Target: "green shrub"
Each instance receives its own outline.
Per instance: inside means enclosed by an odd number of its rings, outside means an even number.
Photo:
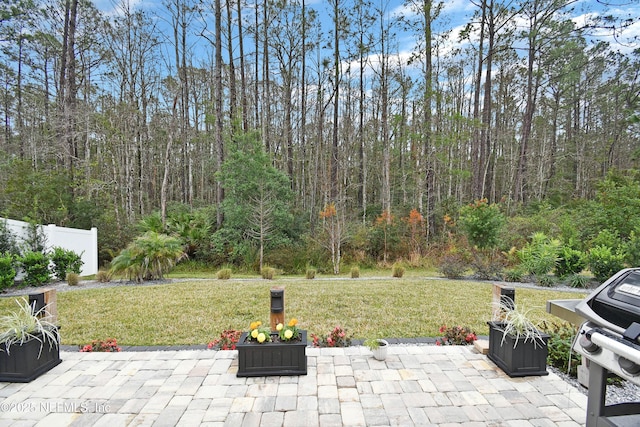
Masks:
[[[60,247],[54,247],[52,253],[50,254],[50,258],[53,264],[53,272],[55,277],[60,280],[65,280],[67,273],[73,273],[80,274],[83,263],[81,256],[75,253],[74,251],[65,249]]]
[[[316,275],[316,270],[312,268],[307,268],[306,273],[305,275],[306,279],[314,279]]]
[[[80,282],[80,278],[79,274],[71,272],[68,272],[66,276],[66,280],[68,285],[71,286],[77,286]]]
[[[47,239],[42,226],[30,221],[26,229],[26,236],[24,236],[22,244],[23,252],[44,252],[46,248]]]
[[[622,243],[622,239],[621,239],[618,231],[613,231],[609,229],[604,229],[600,230],[596,237],[591,240],[590,245],[591,247],[598,246],[606,246],[611,248],[616,252]]]
[[[7,220],[0,220],[0,253],[10,254],[15,256],[19,256],[19,250],[16,238],[13,232],[9,228],[7,224]]]
[[[504,249],[513,248],[521,248],[525,246],[533,234],[538,231],[544,230],[547,235],[556,237],[561,234],[561,214],[559,211],[550,209],[543,204],[535,206],[529,206],[526,211],[507,218],[505,225],[502,229],[500,235],[500,247]]]
[[[397,278],[402,278],[405,272],[405,268],[401,265],[398,263],[394,263],[392,267],[392,277]]]
[[[560,254],[555,267],[556,275],[562,278],[574,274],[580,273],[584,268],[586,264],[585,261],[585,255],[580,251],[565,246],[560,250]]]
[[[96,273],[95,277],[96,281],[100,282],[101,283],[106,283],[110,282],[111,278],[111,274],[107,270],[101,269]]]
[[[15,261],[13,255],[6,253],[3,255],[0,254],[0,291],[8,288],[14,285],[14,282],[16,274],[15,267]]]
[[[49,268],[49,264],[50,260],[48,256],[42,252],[26,251],[23,256],[18,259],[19,263],[24,273],[23,283],[27,286],[39,286],[48,283],[51,278]]]
[[[628,266],[636,266],[640,265],[640,229],[637,228],[632,231],[628,240],[621,246],[621,250],[624,256],[624,260]]]
[[[550,337],[547,344],[548,348],[548,364],[557,368],[573,377],[577,377],[577,367],[581,364],[581,359],[579,355],[571,350],[573,341],[577,331],[575,327],[567,323],[560,324],[543,322],[542,328]]]
[[[504,217],[500,211],[499,206],[495,204],[488,204],[487,199],[481,199],[472,204],[463,207],[460,211],[459,223],[466,236],[471,244],[481,249],[494,247],[498,244],[500,230],[505,221]]]
[[[505,271],[503,274],[503,280],[504,280],[508,282],[522,282],[522,280],[525,274],[522,270],[521,268],[513,268],[515,269],[510,269]]]
[[[222,280],[226,280],[230,279],[232,274],[232,270],[229,268],[223,268],[218,271],[216,275],[217,279]]]
[[[351,278],[359,278],[360,276],[360,270],[358,266],[355,266],[351,268],[350,273]]]
[[[273,280],[275,276],[275,269],[272,267],[266,267],[266,266],[262,268],[261,273],[261,277],[264,279],[269,280]]]
[[[546,275],[535,275],[534,278],[535,282],[539,285],[545,287],[551,287],[555,285],[556,284],[556,280],[555,276],[548,274],[544,274]]]
[[[589,282],[589,278],[585,276],[576,273],[568,277],[568,284],[570,287],[577,288],[585,288],[587,287]]]
[[[559,240],[548,238],[543,232],[537,232],[532,235],[531,241],[518,252],[521,264],[525,271],[536,276],[542,276],[548,274],[555,268],[559,258],[560,244]]]
[[[590,249],[587,258],[588,267],[596,279],[602,283],[619,271],[624,268],[623,255],[615,253],[613,251],[610,247],[604,246],[595,246]]]

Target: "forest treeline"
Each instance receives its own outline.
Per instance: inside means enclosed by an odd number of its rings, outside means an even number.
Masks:
[[[595,200],[600,187],[638,167],[639,134],[638,129],[640,50],[633,50],[619,37],[614,45],[594,36],[606,30],[618,35],[638,17],[618,20],[606,12],[573,9],[584,2],[570,0],[472,1],[475,12],[460,30],[451,25],[442,1],[405,0],[403,13],[391,13],[400,1],[331,0],[310,6],[303,1],[165,0],[146,10],[127,0],[114,2],[114,13],[102,13],[90,0],[19,0],[0,4],[0,64],[2,132],[0,136],[0,211],[4,217],[83,228],[98,227],[103,260],[107,260],[134,238],[134,227],[146,222],[142,231],[192,228],[209,236],[206,260],[222,264],[247,256],[249,248],[262,265],[263,248],[285,246],[322,231],[328,234],[324,246],[339,261],[341,246],[364,247],[359,229],[412,217],[421,219],[408,228],[404,254],[423,252],[430,242],[443,242],[460,206],[480,199],[497,204],[510,216],[544,207],[558,208]],[[382,249],[372,256],[388,256],[386,234]]]

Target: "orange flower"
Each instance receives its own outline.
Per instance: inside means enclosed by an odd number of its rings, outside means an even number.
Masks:
[[[293,327],[295,327],[296,326],[298,322],[297,319],[293,318],[289,321],[288,326]]]

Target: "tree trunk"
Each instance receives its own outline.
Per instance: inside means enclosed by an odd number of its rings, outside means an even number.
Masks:
[[[473,111],[473,116],[475,123],[473,129],[473,137],[471,151],[471,165],[473,177],[472,193],[473,199],[479,199],[483,197],[482,190],[483,186],[482,182],[483,170],[483,166],[481,163],[481,151],[482,139],[479,124],[481,120],[480,105],[480,95],[482,91],[482,76],[484,65],[484,44],[486,21],[486,8],[487,10],[486,0],[482,0],[481,5],[481,12],[480,31],[477,60],[477,70],[475,80]]]
[[[491,167],[490,165],[491,149],[491,132],[490,134],[492,111],[492,71],[495,36],[495,19],[493,7],[493,0],[490,0],[488,7],[488,19],[486,20],[489,42],[485,63],[486,65],[484,91],[484,97],[482,119],[482,124],[480,136],[480,153],[478,166],[481,170],[480,181],[481,186],[479,194],[479,198],[483,198],[492,192],[489,179]],[[483,2],[486,8],[486,0],[483,0]]]
[[[340,70],[340,32],[342,31],[340,19],[340,0],[333,0],[334,37],[333,42],[334,67],[333,74],[333,112],[332,135],[332,141],[330,161],[330,200],[334,202],[338,201],[338,161],[339,137],[338,133],[339,127],[339,104]]]
[[[263,84],[262,105],[262,116],[261,120],[262,136],[266,152],[271,153],[271,137],[270,133],[271,121],[271,98],[270,77],[269,56],[269,26],[269,2],[264,2],[263,7],[263,21],[262,25],[263,33],[263,44],[262,48],[263,56],[262,60],[263,72],[262,78],[261,80]]]
[[[236,109],[237,101],[236,86],[235,69],[233,53],[232,21],[232,7],[231,2],[234,0],[226,0],[227,20],[227,29],[228,33],[227,37],[228,43],[227,47],[229,58],[229,116],[232,124],[236,119]]]
[[[77,157],[77,150],[75,136],[75,115],[77,91],[76,72],[75,41],[78,6],[78,0],[67,0],[65,3],[65,22],[61,63],[59,97],[62,102],[61,106],[63,125],[63,138],[66,143],[66,166],[71,184],[74,179],[74,174],[75,160]],[[69,190],[73,196],[73,186]]]
[[[243,131],[247,133],[248,127],[248,111],[247,92],[245,72],[244,52],[243,35],[243,26],[241,2],[243,0],[237,0],[238,37],[238,42],[240,61],[241,102]]]
[[[307,101],[306,74],[306,64],[307,26],[306,5],[305,0],[302,0],[301,5],[302,22],[301,27],[301,65],[300,88],[300,109],[301,113],[300,122],[300,130],[299,135],[301,151],[301,165],[299,173],[300,181],[299,190],[302,195],[307,193],[306,174],[309,167],[307,163],[306,118]],[[302,208],[307,207],[307,197],[302,197],[301,204]]]
[[[222,43],[221,39],[222,35],[221,26],[221,0],[215,0],[215,61],[214,71],[215,101],[215,139],[217,154],[217,169],[221,170],[224,160],[223,122],[223,97],[222,74]],[[224,197],[224,189],[220,180],[216,180],[217,227],[222,227],[223,215],[222,204]]]

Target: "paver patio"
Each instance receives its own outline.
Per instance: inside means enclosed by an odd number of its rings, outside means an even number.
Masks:
[[[277,426],[430,426],[579,426],[585,424],[587,396],[554,374],[540,377],[509,378],[484,356],[475,352],[471,346],[400,345],[390,345],[387,361],[376,361],[366,347],[358,346],[343,348],[307,348],[308,372],[307,376],[237,378],[237,351],[182,350],[97,353],[61,352],[63,363],[29,384],[0,383],[0,426],[7,426]]]

